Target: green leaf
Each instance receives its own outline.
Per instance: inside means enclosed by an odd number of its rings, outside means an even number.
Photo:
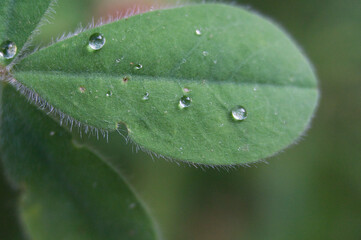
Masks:
[[[158,239],[153,224],[144,207],[135,195],[121,175],[88,150],[76,147],[72,143],[71,135],[44,113],[29,105],[10,85],[3,89],[3,106],[1,124],[1,152],[7,174],[12,182],[21,188],[24,192],[20,206],[21,214],[26,230],[33,239],[41,240],[58,239],[134,239],[139,240]]]
[[[308,126],[318,99],[317,81],[310,64],[290,38],[271,22],[258,15],[233,6],[217,4],[202,4],[151,12],[135,16],[86,31],[69,39],[62,41],[29,56],[17,66],[14,72],[15,79],[37,93],[51,105],[84,124],[111,131],[117,129],[119,123],[125,124],[132,139],[142,147],[163,156],[197,163],[218,165],[243,164],[269,157],[294,142]],[[102,33],[106,39],[104,47],[97,51],[89,51],[88,40],[93,33]],[[231,110],[242,105],[249,114],[245,121],[235,121],[231,115]],[[180,109],[178,104],[184,94],[193,100],[188,108]],[[146,93],[150,94],[148,100],[142,99]]]
[[[47,19],[54,10],[52,10],[57,0],[2,0],[0,7],[0,46],[5,41],[9,40],[15,43],[19,52],[25,53],[25,52],[30,50],[33,38],[39,33],[39,28],[49,20]],[[0,63],[5,60],[0,57]],[[6,60],[5,63],[8,63],[12,60]]]
[[[9,184],[3,170],[2,164],[2,160],[0,159],[0,207],[0,239],[13,240],[23,240],[27,238],[22,233],[22,229],[17,215],[18,191],[14,187]]]

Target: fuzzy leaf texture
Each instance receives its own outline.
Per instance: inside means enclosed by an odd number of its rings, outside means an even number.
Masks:
[[[25,230],[31,239],[43,240],[56,240],[67,239],[71,240],[128,239],[140,240],[159,239],[156,232],[151,219],[141,203],[120,174],[106,164],[97,156],[86,149],[74,147],[71,135],[48,116],[33,106],[29,106],[25,98],[8,85],[3,90],[2,103],[1,136],[0,141],[2,158],[7,175],[14,185],[20,187],[23,192],[19,209]]]
[[[53,8],[56,4],[56,0],[2,0],[0,6],[0,44],[8,40],[16,43],[19,53],[23,54],[28,51],[33,47],[31,44],[34,37],[39,33],[41,26],[47,22],[47,18],[53,13],[54,13]],[[0,57],[0,64],[7,64],[11,62],[11,60],[5,60]]]
[[[309,124],[317,103],[318,94],[316,77],[308,61],[291,39],[276,25],[260,16],[237,7],[220,4],[202,4],[145,13],[88,30],[68,39],[58,42],[27,57],[13,68],[14,84],[20,83],[36,93],[61,112],[86,125],[109,131],[115,131],[120,123],[126,125],[130,137],[143,148],[162,156],[194,163],[213,165],[247,164],[273,155],[294,142],[302,134]],[[94,33],[102,33],[106,39],[105,45],[99,51],[89,51],[88,38]],[[235,121],[230,112],[237,106],[243,106],[248,114],[247,120]],[[183,95],[192,98],[189,107],[181,109],[178,104]],[[147,100],[142,99],[145,94],[149,95]]]

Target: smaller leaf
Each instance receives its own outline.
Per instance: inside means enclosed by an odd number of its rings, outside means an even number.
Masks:
[[[5,169],[12,182],[24,189],[20,209],[26,230],[33,239],[40,240],[56,240],[71,239],[98,240],[102,239],[113,240],[125,239],[143,240],[158,239],[152,221],[142,205],[121,175],[88,150],[75,147],[69,133],[63,129],[54,121],[33,106],[29,106],[24,97],[20,97],[16,91],[8,85],[3,90],[3,104],[1,124],[1,152]]]

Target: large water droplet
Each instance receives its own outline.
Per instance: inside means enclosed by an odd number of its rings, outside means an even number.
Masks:
[[[203,35],[202,34],[201,30],[197,29],[196,28],[195,34],[196,32],[196,35],[201,36],[199,35]]]
[[[106,94],[107,98],[108,97],[112,96],[112,92],[110,91],[109,90]]]
[[[15,43],[11,41],[7,40],[2,43],[0,47],[0,56],[1,58],[10,59],[14,58],[17,52],[17,47]]]
[[[142,64],[136,64],[134,68],[135,70],[139,70],[143,68]]]
[[[233,116],[234,120],[238,121],[242,121],[246,119],[247,117],[247,112],[245,108],[241,106],[238,106],[234,108],[231,113],[232,113],[232,118]]]
[[[148,100],[149,98],[149,93],[147,92],[143,95],[142,99],[144,100]]]
[[[191,105],[192,99],[190,97],[184,96],[182,97],[181,98],[179,102],[179,106],[181,109],[189,107]]]
[[[98,50],[102,48],[104,45],[106,41],[105,37],[100,33],[94,33],[94,34],[90,36],[89,41],[89,47],[94,50]]]

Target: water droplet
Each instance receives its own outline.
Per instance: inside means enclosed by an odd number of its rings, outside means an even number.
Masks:
[[[247,117],[247,112],[245,108],[241,106],[238,106],[231,111],[233,112],[231,112],[234,119],[234,120],[241,121],[245,120]]]
[[[217,64],[217,60],[214,60],[213,63],[216,64]]]
[[[184,58],[183,57],[181,64],[183,64],[187,62],[188,61]]]
[[[106,94],[107,98],[108,97],[112,96],[112,92],[110,91],[109,90]]]
[[[210,54],[206,51],[204,51],[202,52],[203,56],[208,56]]]
[[[147,91],[142,98],[144,100],[148,100],[149,98],[149,94]]]
[[[255,87],[252,89],[255,91],[257,91],[257,88]]]
[[[201,36],[199,35],[203,35],[202,34],[201,30],[197,29],[196,28],[195,34],[196,32],[196,35]]]
[[[50,136],[54,136],[55,134],[54,130],[53,132],[52,130],[49,134]]]
[[[10,59],[14,58],[17,52],[17,47],[15,43],[11,41],[7,40],[2,43],[0,47],[0,56],[1,58]]]
[[[179,107],[182,108],[180,109],[187,108],[191,105],[192,99],[190,97],[185,96],[181,97],[181,98],[179,102]]]
[[[134,68],[135,70],[139,70],[143,68],[142,64],[136,64]]]
[[[98,50],[102,48],[104,45],[106,41],[105,37],[102,34],[98,33],[94,33],[94,34],[90,36],[89,41],[89,47],[94,50]]]

